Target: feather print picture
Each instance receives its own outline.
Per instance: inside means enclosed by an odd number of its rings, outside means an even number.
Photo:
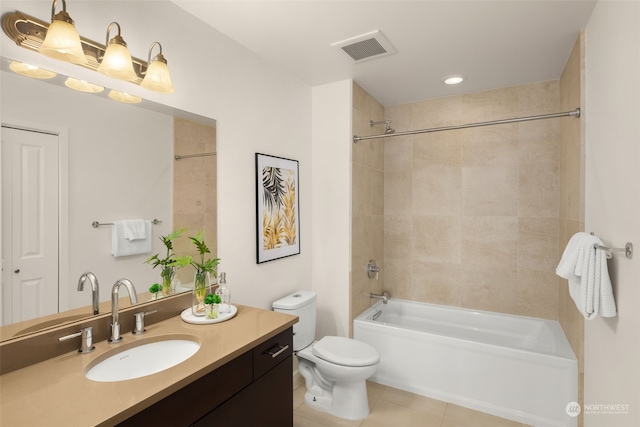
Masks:
[[[258,263],[269,261],[299,253],[298,184],[298,161],[290,160],[256,153],[256,183],[258,200],[257,237]]]

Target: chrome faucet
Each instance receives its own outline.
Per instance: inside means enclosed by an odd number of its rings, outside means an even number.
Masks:
[[[78,282],[77,291],[83,291],[84,284],[87,279],[91,285],[92,295],[93,315],[99,314],[99,290],[98,281],[96,277],[93,273],[89,272],[84,272],[80,277]]]
[[[118,306],[119,298],[119,290],[121,286],[124,286],[127,290],[132,304],[137,304],[137,295],[133,284],[127,279],[122,278],[114,283],[112,290],[111,298],[112,302],[111,306],[112,310],[111,335],[108,341],[110,343],[116,343],[121,341],[120,330]]]
[[[370,293],[370,298],[374,298],[381,299],[383,302],[383,304],[387,304],[387,303],[390,298],[390,294],[387,292],[383,292],[382,294],[378,294]]]

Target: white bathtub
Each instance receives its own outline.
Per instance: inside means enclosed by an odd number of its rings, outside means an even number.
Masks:
[[[569,402],[578,402],[578,372],[577,361],[558,322],[534,318],[392,299],[385,305],[380,301],[354,320],[354,338],[374,346],[380,354],[379,370],[370,380],[386,385],[535,426],[554,426],[575,427],[578,419],[568,415],[566,409]]]

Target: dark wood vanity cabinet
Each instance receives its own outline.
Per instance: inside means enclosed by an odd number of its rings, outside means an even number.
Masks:
[[[293,390],[292,386],[293,358],[293,330],[289,328],[236,358],[164,399],[123,422],[118,426],[145,426],[149,425],[206,427],[210,426],[221,427],[255,427],[293,426]]]

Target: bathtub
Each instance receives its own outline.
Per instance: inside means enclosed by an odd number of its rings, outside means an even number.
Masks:
[[[538,427],[543,426],[575,427],[578,419],[567,414],[568,403],[578,401],[578,370],[577,361],[558,322],[541,319],[400,300],[390,299],[386,305],[380,301],[354,319],[354,338],[374,346],[380,354],[379,371],[370,379],[375,382]]]

